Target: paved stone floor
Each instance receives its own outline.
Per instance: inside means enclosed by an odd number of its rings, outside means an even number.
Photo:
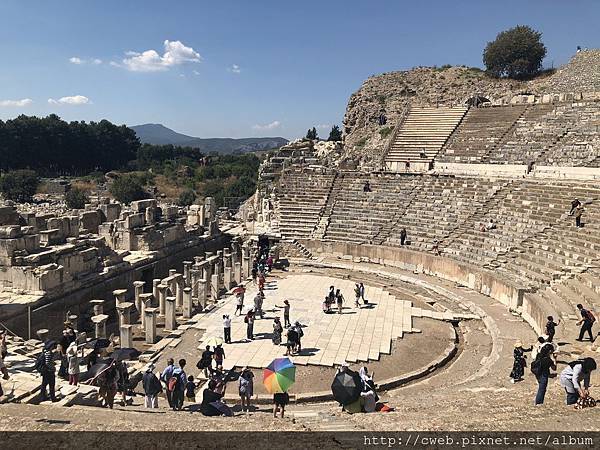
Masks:
[[[380,353],[390,353],[392,339],[401,338],[405,332],[412,332],[412,302],[398,299],[378,287],[366,286],[365,298],[371,303],[368,307],[356,308],[354,304],[354,285],[353,281],[307,274],[292,274],[279,278],[270,278],[265,289],[264,318],[256,320],[254,327],[255,341],[246,341],[246,326],[242,317],[234,316],[236,302],[233,297],[226,300],[218,307],[201,318],[193,327],[206,330],[198,348],[204,349],[204,341],[212,336],[222,336],[222,314],[229,314],[232,319],[232,344],[224,345],[226,355],[225,368],[246,366],[254,368],[265,368],[274,358],[283,356],[286,347],[273,345],[271,338],[273,318],[279,316],[283,322],[282,306],[285,299],[289,300],[291,307],[290,318],[292,322],[298,321],[303,325],[302,354],[292,357],[294,363],[302,365],[311,364],[329,366],[379,359]],[[340,288],[346,300],[342,314],[322,312],[322,302],[331,285]],[[252,307],[257,288],[250,284],[245,296],[244,312]]]

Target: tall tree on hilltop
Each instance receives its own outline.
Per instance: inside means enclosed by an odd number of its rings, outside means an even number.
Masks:
[[[318,139],[317,129],[314,127],[313,128],[308,130],[306,135],[306,139],[314,140]]]
[[[483,53],[483,61],[489,73],[498,77],[505,76],[509,78],[520,79],[526,79],[536,75],[541,70],[543,58],[546,56],[547,50],[541,39],[542,34],[528,26],[521,25],[499,33],[494,41],[488,43]]]
[[[342,139],[342,133],[340,129],[337,125],[333,125],[328,138],[328,141],[341,141]]]

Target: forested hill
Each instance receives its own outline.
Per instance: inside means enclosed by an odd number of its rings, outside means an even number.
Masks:
[[[95,171],[105,172],[123,167],[136,158],[140,143],[134,131],[124,125],[118,126],[104,119],[99,122],[66,122],[53,114],[43,118],[22,115],[14,119],[4,122],[0,120],[0,171],[7,171],[19,169],[33,169],[43,176],[67,174],[72,175],[83,175]]]
[[[136,133],[141,142],[150,144],[161,145],[169,144],[184,147],[192,147],[197,148],[206,153],[215,152],[224,154],[240,152],[245,152],[267,150],[280,147],[287,144],[288,140],[284,138],[280,137],[240,138],[198,138],[178,133],[168,128],[161,124],[144,124],[131,127]]]

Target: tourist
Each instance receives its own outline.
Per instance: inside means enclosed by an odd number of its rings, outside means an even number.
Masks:
[[[360,297],[361,295],[360,290],[360,286],[359,284],[355,284],[355,290],[354,288],[355,296],[355,306],[356,308],[360,308]]]
[[[511,384],[523,380],[524,370],[526,366],[526,356],[523,354],[526,352],[532,351],[533,347],[531,347],[528,349],[524,349],[520,341],[515,344],[513,353],[514,359],[513,367],[511,373],[510,372]]]
[[[335,294],[335,288],[334,286],[330,286],[328,296],[328,300],[330,305],[334,303],[336,299]]]
[[[402,228],[400,231],[400,242],[402,246],[404,246],[406,241],[407,236],[407,232],[405,228]]]
[[[251,398],[253,395],[253,381],[254,375],[252,371],[246,367],[244,367],[239,378],[239,396],[240,394],[242,412],[249,412],[251,405]]]
[[[291,324],[290,319],[290,304],[288,300],[284,300],[283,305],[284,306],[275,305],[275,307],[279,308],[283,308],[284,323],[284,327],[288,328]]]
[[[80,369],[80,359],[78,355],[78,348],[77,344],[74,340],[67,349],[68,369],[69,385],[77,386],[79,377]]]
[[[254,264],[251,272],[252,278],[254,285],[256,285],[258,273],[258,266],[255,261],[255,264]]]
[[[290,327],[287,332],[287,336],[286,351],[285,356],[291,356],[294,352],[297,346],[298,338],[298,334],[294,327]]]
[[[182,409],[184,400],[184,394],[185,386],[187,382],[187,378],[184,370],[186,363],[186,359],[180,359],[179,362],[179,366],[174,368],[170,379],[169,380],[168,388],[172,393],[172,407],[174,411],[178,411]]]
[[[272,341],[274,345],[280,345],[283,331],[283,327],[278,316],[274,319],[273,328],[273,334]]]
[[[363,188],[363,192],[371,192],[371,188],[370,185],[369,180],[366,180],[364,185]]]
[[[231,320],[229,316],[230,315],[223,315],[223,322],[224,336],[224,340],[226,344],[231,344]]]
[[[226,357],[225,356],[225,352],[221,344],[218,344],[214,349],[213,355],[215,362],[216,368],[220,370],[222,370],[223,366],[223,361]]]
[[[4,380],[8,380],[10,377],[7,369],[4,363],[4,353],[0,353],[0,371]],[[1,383],[0,384],[0,397],[4,395],[3,389]]]
[[[255,315],[260,315],[261,319],[262,319],[264,314],[262,310],[263,298],[263,294],[262,296],[260,291],[259,291],[254,298],[254,309]]]
[[[210,375],[212,368],[213,353],[210,349],[210,346],[207,345],[201,356],[201,358],[197,364],[197,368],[204,371],[204,376],[208,379]]]
[[[582,206],[577,206],[575,210],[575,224],[577,228],[582,228],[583,226],[581,222],[581,217],[583,213],[584,209]]]
[[[362,300],[365,305],[368,305],[368,301],[365,297],[365,287],[363,283],[362,282],[359,284],[360,288],[360,292]]]
[[[272,256],[270,254],[266,260],[266,263],[269,274],[272,270],[274,261]]]
[[[154,372],[155,368],[154,364],[150,364],[146,370],[143,376],[142,381],[145,397],[145,407],[148,408],[154,409],[158,408],[158,394],[162,391],[162,387],[160,382]]]
[[[441,252],[439,248],[439,242],[438,240],[434,240],[433,242],[432,249],[433,252],[436,256],[440,256],[441,254]]]
[[[552,343],[556,331],[556,327],[560,324],[560,318],[556,324],[554,321],[553,316],[548,316],[547,318],[547,322],[545,326],[545,329],[547,337],[546,341],[550,343]]]
[[[126,395],[129,388],[129,376],[126,363],[122,361],[116,363],[117,372],[119,372],[119,376],[117,384],[117,393],[119,393],[121,397],[121,406],[126,406]]]
[[[55,357],[55,351],[57,347],[57,342],[50,340],[44,344],[44,348],[36,365],[38,370],[42,376],[41,393],[40,397],[42,401],[46,401],[49,397],[52,402],[56,402],[57,400],[55,394],[55,365],[54,361]]]
[[[537,341],[533,347],[532,354],[532,361],[536,359],[538,355],[542,352],[543,349],[547,348],[547,352],[551,354],[555,352],[555,345],[549,342],[542,336],[539,337],[538,337]]]
[[[482,233],[487,231],[486,227],[481,221],[479,224],[479,231],[482,232]]]
[[[594,342],[593,331],[592,332],[593,325],[596,319],[593,313],[589,310],[583,308],[582,304],[576,304],[577,307],[581,315],[582,319],[577,322],[576,325],[582,325],[580,330],[579,337],[575,340],[582,341],[585,333],[587,332],[592,343]]]
[[[254,340],[253,329],[255,319],[254,312],[253,310],[249,310],[244,319],[244,321],[247,325],[247,339],[250,340]]]
[[[119,371],[117,367],[117,362],[113,360],[110,364],[108,368],[99,374],[97,378],[97,382],[99,389],[98,397],[105,403],[103,404],[113,410],[114,401],[117,391],[117,385],[119,381]]]
[[[187,382],[185,386],[185,395],[189,402],[195,402],[195,393],[196,385],[194,381],[194,377],[191,375],[187,377]]]
[[[163,371],[161,375],[160,379],[165,385],[165,390],[168,403],[171,408],[173,407],[172,395],[172,391],[169,390],[168,387],[169,380],[172,376],[175,368],[174,359],[172,358],[168,358],[166,367]]]
[[[337,289],[335,295],[337,305],[338,313],[338,314],[342,314],[343,305],[344,301],[344,298],[340,290],[341,289]]]
[[[302,349],[301,340],[304,335],[303,328],[302,330],[302,325],[297,321],[296,320],[294,327],[295,332],[296,330],[297,336],[296,343],[297,341],[296,352],[300,353]]]
[[[330,308],[329,297],[327,296],[326,295],[322,304],[322,309],[325,314],[327,314],[330,312]]]
[[[494,221],[490,218],[487,224],[486,225],[486,231],[490,231],[494,229],[496,229],[496,225]]]
[[[273,397],[274,408],[273,409],[273,416],[277,418],[277,412],[279,411],[281,412],[280,417],[283,418],[284,416],[285,407],[289,402],[289,395],[286,391],[282,393],[275,393]]]
[[[411,162],[407,161],[405,163],[405,170],[406,172],[410,171],[410,163]]]
[[[265,277],[261,269],[258,279],[258,283],[259,291],[263,291],[265,286]]]
[[[237,315],[242,315],[243,306],[244,300],[244,289],[242,288],[237,292],[236,297],[236,303],[237,301],[236,309],[234,314]]]
[[[537,355],[531,365],[531,370],[536,377],[538,384],[538,388],[535,400],[535,405],[539,405],[543,404],[550,374],[550,369],[556,370],[556,362],[552,356],[554,347],[551,344],[544,342]]]
[[[574,405],[580,398],[582,399],[586,398],[589,394],[588,390],[590,385],[591,372],[596,369],[596,362],[592,357],[588,357],[569,363],[563,370],[560,375],[560,383],[562,387],[564,387],[566,394],[566,405]]]
[[[222,406],[226,406],[222,402],[223,394],[215,391],[215,380],[210,380],[206,389],[204,389],[203,394],[202,401],[200,407],[200,412],[205,416],[220,416],[223,414],[221,411]]]
[[[580,201],[576,198],[572,201],[571,206],[571,208],[569,214],[569,215],[573,215],[573,213],[576,209],[576,208],[581,206],[582,205]]]

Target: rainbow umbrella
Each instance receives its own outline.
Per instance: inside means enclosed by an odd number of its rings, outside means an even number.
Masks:
[[[295,381],[295,375],[296,369],[292,362],[289,358],[277,358],[270,363],[263,373],[263,383],[267,391],[272,394],[286,392],[292,386]]]

